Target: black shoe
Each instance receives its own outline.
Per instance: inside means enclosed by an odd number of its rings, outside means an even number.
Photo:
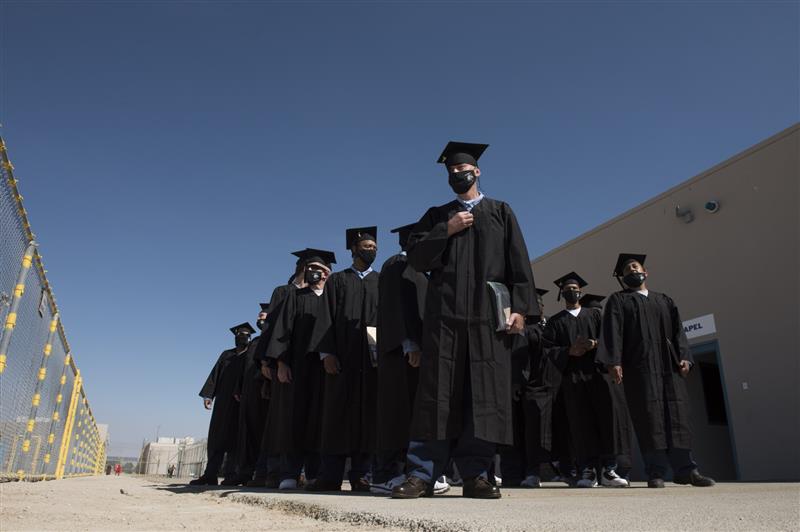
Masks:
[[[266,478],[258,478],[258,477],[248,481],[245,485],[246,487],[257,488],[262,488],[266,487]]]
[[[234,486],[243,485],[246,481],[246,480],[238,478],[239,477],[234,477],[232,478],[225,478],[220,484],[220,485],[225,486]]]
[[[431,495],[432,487],[420,478],[413,476],[409,476],[403,483],[392,490],[391,498],[400,499],[415,499],[421,497],[426,497]]]
[[[206,477],[205,475],[193,480],[189,482],[189,485],[200,486],[206,485],[213,486],[218,485],[218,479],[215,477]]]
[[[464,479],[463,496],[468,498],[485,499],[497,499],[501,498],[501,493],[499,488],[488,481],[488,480],[481,477],[478,477],[474,479]]]
[[[336,492],[341,491],[341,483],[332,482],[323,480],[318,478],[310,481],[305,485],[305,491],[314,492]]]
[[[664,480],[661,478],[655,477],[649,479],[647,485],[648,488],[663,488],[665,487]]]
[[[268,476],[266,480],[265,479],[265,483],[264,487],[268,489],[278,489],[280,483],[280,479],[279,476],[274,475],[272,476]]]
[[[358,478],[356,479],[350,479],[351,492],[370,492],[370,484],[363,478]]]
[[[698,487],[710,487],[715,485],[715,482],[712,478],[701,475],[697,469],[695,469],[687,476],[676,476],[673,481],[677,484],[684,485],[690,485]]]

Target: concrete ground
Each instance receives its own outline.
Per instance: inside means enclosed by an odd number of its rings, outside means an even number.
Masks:
[[[487,501],[463,499],[459,488],[453,488],[450,493],[432,498],[407,501],[348,493],[332,494],[314,494],[247,489],[213,488],[203,489],[132,477],[85,478],[32,484],[18,483],[0,485],[2,530],[58,529],[63,530],[152,530],[194,529],[199,530],[412,530],[423,531],[518,530],[800,530],[800,483],[754,484],[724,484],[705,489],[671,485],[661,490],[649,490],[639,483],[628,489],[572,489],[549,483],[537,490],[505,489],[501,500]]]

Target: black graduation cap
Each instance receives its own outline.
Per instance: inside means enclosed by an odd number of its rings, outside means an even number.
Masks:
[[[368,226],[370,227],[350,228],[346,230],[346,245],[348,250],[352,248],[352,246],[364,240],[372,240],[377,243],[377,226]]]
[[[451,166],[461,164],[470,164],[476,167],[478,160],[489,145],[487,144],[481,144],[450,141],[444,149],[436,162]]]
[[[548,294],[549,290],[540,288],[536,288],[536,292],[538,296],[544,296],[547,292]]]
[[[570,281],[575,282],[582,288],[588,284],[586,281],[573,271],[561,277],[554,281],[554,284],[560,288],[561,288]]]
[[[291,254],[297,257],[296,265],[300,265],[300,264],[303,260],[303,255],[309,248],[304,249],[306,250],[301,250],[293,252]]]
[[[268,303],[259,303],[260,307],[262,312],[268,312],[270,304]]]
[[[230,327],[230,331],[235,335],[239,330],[244,329],[247,333],[251,335],[255,333],[256,332],[254,328],[247,322],[238,325],[231,328]]]
[[[408,240],[415,225],[414,223],[395,228],[390,231],[392,233],[399,233],[399,244],[404,251],[407,246]]]
[[[306,263],[317,262],[326,265],[329,269],[331,265],[336,263],[335,255],[333,252],[311,248],[307,248],[299,253],[299,256],[302,261]]]
[[[623,276],[623,271],[626,265],[630,262],[636,260],[639,264],[644,265],[646,255],[642,254],[620,253],[613,271],[612,276],[619,278]]]
[[[590,308],[600,308],[603,306],[600,304],[605,298],[605,296],[598,295],[586,293],[579,300],[579,305]]]

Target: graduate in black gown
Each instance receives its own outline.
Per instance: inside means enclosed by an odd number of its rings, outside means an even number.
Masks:
[[[616,402],[624,401],[617,387],[611,383],[603,367],[595,361],[602,317],[600,309],[580,306],[581,291],[587,283],[574,271],[554,281],[559,290],[559,299],[564,298],[566,308],[550,318],[543,334],[544,347],[549,357],[563,373],[562,390],[571,437],[575,447],[578,467],[581,477],[576,483],[576,487],[591,488],[601,484],[608,487],[628,487],[628,482],[616,473],[616,456],[619,445],[618,429],[625,426],[627,415],[621,420],[615,420]]]
[[[464,481],[464,497],[499,499],[501,490],[489,482],[487,476],[495,454],[496,444],[513,444],[511,370],[511,352],[513,336],[523,332],[526,316],[537,314],[533,275],[525,243],[514,213],[508,204],[484,196],[478,189],[479,169],[476,162],[487,146],[450,142],[438,160],[445,165],[456,198],[441,206],[430,208],[415,225],[409,241],[408,261],[417,271],[430,271],[426,300],[420,377],[415,402],[408,456],[409,476],[405,483],[393,489],[392,497],[413,498],[429,494],[434,480],[440,476],[452,456]],[[490,280],[505,286],[510,300],[505,323],[498,323],[492,294],[487,284]]]
[[[248,322],[230,328],[235,337],[235,347],[222,352],[198,395],[203,398],[204,408],[212,410],[207,442],[207,453],[208,459],[205,471],[200,477],[189,483],[193,485],[217,485],[220,468],[225,460],[226,469],[224,475],[223,485],[235,485],[239,483],[236,471],[237,459],[236,459],[239,412],[239,403],[234,394],[242,373],[249,345],[250,337],[255,331]]]
[[[261,396],[267,398],[271,397],[273,386],[277,385],[273,380],[272,364],[266,353],[275,322],[289,292],[306,286],[304,279],[304,263],[302,257],[304,250],[291,253],[297,257],[295,270],[293,274],[285,285],[280,285],[273,290],[270,300],[265,309],[266,316],[261,327],[260,341],[256,347],[255,358],[261,363],[261,373],[264,378]],[[270,426],[268,422],[268,416],[265,416],[260,442],[259,456],[256,466],[253,480],[247,483],[248,487],[278,488],[280,481],[280,456],[270,453],[268,446]]]
[[[548,290],[536,288],[536,296],[538,315],[529,319],[522,334],[514,339],[512,366],[512,377],[513,395],[512,410],[514,437],[513,446],[501,445],[499,451],[503,486],[539,487],[539,463],[546,461],[547,457],[541,454],[541,412],[536,403],[526,405],[528,389],[536,380],[541,362],[541,334],[544,323],[544,307],[542,297]]]
[[[336,257],[332,252],[308,249],[303,252],[306,287],[289,290],[272,330],[266,355],[273,361],[273,380],[268,417],[267,447],[270,453],[281,455],[281,469],[279,489],[298,489],[301,471],[305,469],[306,479],[313,479],[317,477],[322,384],[322,372],[319,352],[331,350],[330,335],[331,328],[329,304],[325,285]]]
[[[264,387],[266,379],[261,370],[261,362],[256,357],[257,349],[264,336],[262,334],[251,339],[245,359],[240,379],[234,394],[239,400],[238,443],[237,457],[238,461],[237,481],[241,484],[249,484],[258,465],[260,478],[264,478],[266,474],[265,468],[266,464],[259,463],[262,436],[269,404],[268,396],[264,394]],[[260,303],[261,309],[257,317],[256,328],[261,331],[267,316],[268,303]]]
[[[648,487],[663,488],[668,466],[672,466],[674,483],[698,486],[712,486],[713,480],[700,474],[691,455],[691,442],[689,400],[685,379],[691,369],[693,361],[678,309],[673,300],[665,294],[649,291],[646,281],[649,275],[644,267],[645,255],[624,253],[619,255],[613,274],[626,288],[609,296],[604,312],[602,332],[597,360],[606,365],[615,383],[623,387],[634,428],[649,476]]]
[[[310,491],[340,491],[347,457],[350,458],[349,482],[352,491],[369,491],[370,487],[365,477],[369,471],[376,438],[377,364],[377,339],[378,273],[371,268],[377,253],[377,226],[346,229],[346,245],[354,259],[351,268],[332,274],[325,288],[330,298],[335,344],[332,351],[320,354],[325,371],[324,378],[321,425],[321,469],[317,481],[309,484],[306,489]]]
[[[399,233],[401,252],[389,258],[382,266],[378,285],[379,291],[377,326],[380,333],[378,337],[377,402],[377,455],[371,491],[390,493],[393,487],[405,480],[405,455],[408,445],[412,410],[418,379],[421,352],[423,311],[428,280],[425,274],[415,270],[408,264],[406,252],[409,237],[414,224],[392,229],[392,233]]]

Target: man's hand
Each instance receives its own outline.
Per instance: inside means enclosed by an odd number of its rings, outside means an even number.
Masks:
[[[261,373],[264,378],[268,380],[272,380],[271,370],[267,364],[266,362],[262,361],[261,364]]]
[[[412,367],[416,368],[420,366],[421,356],[421,351],[412,351],[408,353],[408,364]]]
[[[689,361],[687,360],[682,360],[681,359],[679,369],[680,367],[680,373],[682,377],[686,377],[691,369],[691,365]]]
[[[506,330],[507,334],[520,334],[524,330],[525,322],[524,317],[517,313],[511,313],[506,323]]]
[[[572,357],[580,357],[584,355],[588,349],[590,344],[588,340],[582,336],[578,336],[569,348],[568,355]]]
[[[290,367],[282,361],[278,361],[278,381],[283,384],[292,383],[292,375]]]
[[[241,395],[239,394],[233,394],[233,398],[238,402],[242,401],[241,400]]]
[[[463,211],[464,212],[459,212],[449,219],[447,226],[448,236],[451,236],[464,230],[472,226],[474,222],[474,218],[471,213]]]
[[[340,371],[340,365],[338,359],[335,355],[327,355],[323,360],[324,369],[327,374],[334,375],[338,374]]]
[[[212,407],[212,399],[204,398],[203,401],[203,405],[205,409],[210,410]]]
[[[610,366],[608,371],[613,380],[615,384],[621,384],[623,379],[623,371],[621,366]]]

